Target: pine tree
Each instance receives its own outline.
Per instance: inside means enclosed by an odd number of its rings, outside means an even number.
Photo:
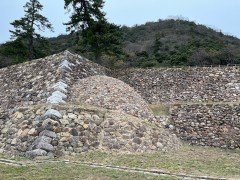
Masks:
[[[105,13],[102,10],[102,9],[104,5],[104,1],[102,0],[64,0],[65,2],[65,9],[68,9],[68,11],[73,11],[71,16],[70,17],[70,21],[67,23],[64,24],[67,25],[67,31],[76,31],[83,30],[91,26],[92,23],[94,23],[94,21],[104,20]]]
[[[122,38],[121,40],[122,33],[119,26],[116,25],[102,20],[102,21],[95,22],[88,28],[82,32],[82,41],[80,42],[81,46],[84,50],[84,51],[88,51],[93,52],[95,60],[97,63],[102,64],[101,59],[101,55],[105,54],[113,56],[120,55],[122,54]]]
[[[28,41],[27,42],[29,56],[29,60],[33,59],[34,57],[34,44],[35,40],[37,42],[42,40],[43,39],[40,34],[37,33],[36,30],[40,31],[44,31],[46,28],[51,30],[52,32],[53,30],[51,23],[50,23],[47,18],[40,14],[40,11],[44,10],[43,9],[43,5],[37,0],[29,0],[24,7],[24,10],[25,14],[22,18],[11,23],[14,26],[15,30],[9,30],[12,34],[12,38],[24,40]]]
[[[120,30],[120,27],[108,22],[105,18],[105,14],[102,10],[104,4],[104,0],[65,0],[65,9],[69,9],[69,11],[73,11],[69,22],[64,25],[67,25],[67,30],[73,32],[80,32],[81,36],[79,39],[81,43],[79,43],[81,51],[91,51],[94,55],[95,61],[101,64],[101,57],[103,54],[114,55],[122,53],[122,42],[121,44],[122,38],[122,34]]]

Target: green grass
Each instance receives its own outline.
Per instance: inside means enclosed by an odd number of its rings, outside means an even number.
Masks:
[[[240,101],[232,102],[219,102],[207,101],[203,102],[189,101],[178,101],[180,102],[176,102],[171,104],[149,104],[150,109],[152,110],[154,115],[157,116],[169,116],[170,114],[170,108],[175,105],[177,104],[184,105],[202,105],[206,104],[215,105],[230,105],[239,104],[240,102]]]
[[[30,179],[58,179],[56,180],[63,179],[85,179],[98,180],[119,179],[156,179],[169,180],[174,178],[167,177],[163,177],[140,173],[135,173],[122,171],[112,170],[101,168],[94,168],[81,165],[61,163],[49,163],[47,164],[42,164],[34,166],[20,167],[12,167],[0,164],[0,179],[8,180],[17,179]]]
[[[36,179],[109,179],[175,179],[171,177],[156,176],[140,173],[128,172],[103,168],[96,168],[74,163],[71,161],[80,162],[86,162],[117,166],[123,166],[131,168],[135,168],[154,169],[163,170],[167,172],[178,174],[184,174],[200,176],[209,176],[231,178],[240,179],[240,150],[227,150],[216,148],[195,146],[191,146],[184,144],[178,151],[147,153],[136,153],[132,154],[122,153],[114,153],[97,151],[85,153],[83,153],[74,157],[64,157],[55,160],[70,160],[69,163],[46,162],[42,164],[33,163],[33,165],[25,167],[14,167],[0,164],[0,179],[32,179],[33,176]],[[18,161],[29,164],[30,161],[23,158],[17,158]]]
[[[151,110],[152,110],[154,115],[157,116],[166,116],[170,115],[169,108],[169,106],[163,104],[159,104],[157,105],[149,105]]]
[[[83,162],[91,162],[107,164],[123,166],[132,167],[144,168],[149,169],[159,169],[174,173],[185,173],[195,175],[201,175],[218,176],[225,177],[240,178],[240,150],[225,150],[216,148],[193,146],[185,145],[184,144],[179,151],[174,151],[166,153],[164,152],[149,153],[137,154],[125,154],[113,153],[111,154],[103,152],[92,152],[80,155],[73,159]]]

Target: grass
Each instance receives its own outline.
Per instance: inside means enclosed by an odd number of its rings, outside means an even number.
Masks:
[[[161,151],[153,153],[135,153],[135,154],[102,152],[98,151],[83,153],[74,157],[64,157],[64,160],[70,160],[69,164],[63,163],[57,163],[55,162],[39,164],[33,163],[33,165],[25,167],[14,167],[0,164],[0,179],[32,179],[33,176],[36,179],[175,179],[171,177],[157,176],[140,173],[129,172],[100,168],[95,168],[73,163],[71,161],[95,163],[117,166],[123,166],[133,168],[156,169],[163,170],[170,173],[194,175],[199,176],[210,176],[240,179],[240,150],[226,150],[217,148],[194,146],[190,146],[185,144],[177,151],[163,152]],[[29,163],[29,160],[22,158],[17,158],[17,161]],[[6,157],[5,155],[0,157]],[[61,160],[62,158],[55,160]]]
[[[112,170],[101,168],[94,168],[81,165],[61,163],[50,163],[46,164],[42,164],[34,166],[20,167],[12,167],[0,164],[0,179],[8,180],[17,179],[22,179],[26,180],[35,179],[58,179],[56,180],[65,179],[85,179],[97,180],[120,179],[156,179],[169,180],[174,178],[166,177],[161,177],[147,174],[139,173],[126,172],[122,171]]]
[[[201,175],[216,176],[232,178],[240,178],[240,150],[225,150],[216,148],[195,146],[191,146],[184,144],[179,151],[165,152],[148,153],[138,154],[124,154],[114,153],[110,154],[105,152],[92,152],[80,155],[74,159],[83,162],[91,162],[107,164],[122,166],[143,168],[150,169],[159,169],[167,171],[173,173],[183,173],[195,175]]]
[[[157,116],[169,116],[170,114],[170,107],[176,105],[176,104],[185,105],[203,105],[207,104],[214,105],[232,105],[237,104],[237,106],[240,102],[240,101],[232,102],[220,102],[206,101],[202,102],[192,101],[193,102],[189,101],[180,101],[182,102],[177,102],[170,104],[149,104],[150,109],[152,110],[154,115]]]
[[[83,153],[74,157],[64,157],[67,159],[74,161],[96,163],[119,166],[124,166],[133,168],[156,169],[162,170],[173,173],[182,173],[199,176],[212,176],[229,178],[240,179],[240,150],[229,150],[216,148],[196,146],[189,146],[188,144],[184,144],[178,151],[161,152],[163,151],[152,153],[137,153],[133,154],[104,152],[98,151]],[[71,163],[49,163],[33,165],[25,167],[14,167],[0,164],[0,179],[34,179],[59,179],[111,179],[174,179],[174,178],[155,176],[147,174],[121,171],[102,168],[95,168],[77,164],[75,164]],[[161,105],[150,105],[155,115],[165,116],[169,115],[169,106]],[[14,159],[18,161],[25,162],[30,161],[23,158],[11,158],[5,155],[0,154],[0,158],[10,159]]]
[[[152,110],[154,115],[157,116],[166,116],[170,115],[169,109],[170,107],[166,105],[162,104],[157,104],[159,105],[149,105],[151,110]]]

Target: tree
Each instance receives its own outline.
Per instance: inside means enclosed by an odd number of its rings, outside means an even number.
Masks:
[[[156,60],[160,63],[161,63],[165,60],[164,58],[166,53],[162,51],[163,42],[162,44],[161,39],[161,35],[158,33],[155,38],[155,39],[152,49],[153,47],[153,55],[154,55]]]
[[[0,56],[2,56],[0,59],[3,61],[1,62],[0,60],[0,68],[3,67],[8,66],[12,64],[15,64],[23,62],[28,58],[28,50],[26,46],[20,39],[16,39],[16,40],[8,42],[5,43],[0,46]]]
[[[92,25],[82,32],[82,39],[80,43],[81,46],[84,51],[89,51],[93,52],[95,60],[97,63],[102,64],[101,60],[101,56],[102,56],[104,52],[105,54],[113,56],[120,55],[122,54],[122,40],[120,37],[122,36],[122,32],[120,31],[120,27],[114,24],[109,23],[103,20],[100,21],[92,23]]]
[[[65,24],[67,27],[67,31],[71,31],[71,33],[75,32],[79,32],[82,36],[78,38],[81,51],[91,51],[94,55],[95,61],[102,64],[101,59],[103,54],[112,55],[121,54],[122,50],[122,34],[120,30],[120,27],[114,24],[108,23],[105,18],[105,14],[102,10],[104,4],[104,0],[65,0],[65,9],[69,9],[69,11],[73,11],[69,22]]]
[[[83,30],[91,26],[92,23],[94,23],[94,21],[104,20],[105,13],[102,10],[104,3],[104,1],[102,0],[64,0],[65,2],[65,6],[64,8],[70,10],[68,11],[73,11],[71,16],[70,17],[70,21],[67,23],[64,24],[67,25],[67,31],[72,31],[72,32],[76,31]]]
[[[26,40],[27,42],[29,56],[29,60],[33,59],[34,57],[34,41],[38,41],[43,39],[40,34],[37,33],[36,30],[40,31],[44,31],[46,28],[51,30],[52,32],[53,30],[51,23],[50,23],[47,18],[40,14],[40,11],[44,10],[43,9],[43,7],[38,0],[29,0],[24,7],[24,10],[25,14],[22,18],[11,23],[14,26],[15,30],[9,30],[12,34],[12,38],[23,40]]]

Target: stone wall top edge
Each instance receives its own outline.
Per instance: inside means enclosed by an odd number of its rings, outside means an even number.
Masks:
[[[195,69],[204,69],[202,70],[209,69],[239,69],[240,71],[240,65],[238,66],[214,66],[210,67],[194,66],[195,67],[191,66],[177,67],[160,67],[144,68],[136,68],[131,67],[129,68],[121,69],[118,71],[126,70],[124,71],[131,70],[146,70],[144,71],[151,70],[180,70]]]

